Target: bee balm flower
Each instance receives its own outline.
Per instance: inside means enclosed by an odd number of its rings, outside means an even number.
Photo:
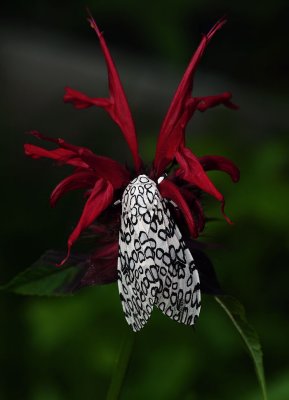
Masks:
[[[89,18],[90,24],[98,36],[108,69],[109,98],[93,98],[71,88],[66,88],[64,101],[73,104],[75,108],[102,107],[119,127],[131,152],[133,163],[132,170],[110,158],[94,154],[90,149],[70,144],[61,139],[48,138],[36,131],[30,133],[37,138],[54,143],[57,148],[49,150],[33,144],[25,144],[25,154],[33,158],[51,158],[59,163],[72,166],[74,172],[58,184],[51,194],[50,200],[52,207],[69,190],[86,189],[86,200],[79,220],[68,239],[66,257],[60,262],[62,266],[69,258],[72,247],[83,231],[88,229],[97,237],[96,249],[89,255],[89,266],[82,280],[81,285],[118,281],[121,300],[126,319],[135,331],[141,329],[149,318],[155,305],[173,320],[192,326],[200,313],[200,281],[198,267],[189,248],[188,241],[196,239],[204,228],[205,219],[199,193],[203,191],[220,201],[224,211],[224,198],[209,178],[206,171],[218,169],[229,174],[235,183],[239,178],[238,168],[228,159],[218,156],[205,156],[198,158],[186,147],[185,138],[186,125],[196,111],[203,111],[220,104],[233,109],[237,108],[231,101],[231,94],[227,92],[208,97],[192,97],[193,80],[196,69],[209,42],[226,21],[221,20],[203,37],[184,74],[162,124],[157,143],[155,158],[150,169],[144,166],[140,156],[135,128],[128,103],[117,71],[103,36],[93,19]]]

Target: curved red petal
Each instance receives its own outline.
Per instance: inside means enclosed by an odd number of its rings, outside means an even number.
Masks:
[[[72,190],[89,188],[93,187],[97,178],[95,174],[89,171],[78,171],[69,176],[61,181],[55,188],[51,194],[50,199],[50,203],[53,208],[59,199],[67,192]]]
[[[240,178],[240,171],[238,167],[230,160],[224,157],[220,156],[215,156],[208,155],[200,157],[199,156],[199,161],[205,171],[216,170],[222,171],[225,172],[230,175],[231,178],[233,182],[238,182]]]
[[[215,197],[218,201],[223,201],[223,196],[216,188],[211,181],[205,172],[202,166],[197,157],[193,154],[191,150],[185,147],[179,149],[176,155],[176,159],[180,166],[180,168],[176,171],[176,175],[188,182],[196,186],[207,193]]]
[[[176,155],[176,159],[181,167],[176,171],[176,175],[188,182],[196,186],[205,192],[213,196],[222,203],[221,209],[224,217],[228,223],[232,223],[228,216],[224,213],[225,201],[223,195],[219,192],[211,181],[208,177],[203,168],[197,157],[192,153],[190,149],[183,147],[181,147]]]
[[[71,248],[83,230],[87,228],[112,202],[114,193],[112,185],[107,181],[101,178],[96,183],[89,197],[86,202],[81,216],[75,228],[68,238],[68,249],[66,258],[59,264],[59,266],[63,265],[68,259],[70,254]]]
[[[173,183],[167,179],[165,179],[160,183],[159,188],[160,194],[165,198],[172,200],[179,207],[183,214],[187,224],[190,233],[193,237],[197,237],[198,235],[195,222],[192,216],[191,212],[178,187]]]

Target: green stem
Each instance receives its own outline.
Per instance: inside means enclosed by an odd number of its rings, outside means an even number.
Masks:
[[[109,388],[107,396],[107,400],[116,400],[120,398],[121,391],[125,378],[132,352],[135,338],[135,333],[129,330],[125,335],[116,361]]]

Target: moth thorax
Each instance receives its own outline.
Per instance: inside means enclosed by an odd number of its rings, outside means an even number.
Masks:
[[[122,201],[122,213],[131,213],[135,215],[143,214],[147,209],[152,207],[154,204],[156,196],[159,196],[158,190],[155,182],[143,174],[132,180],[126,188],[123,194]]]

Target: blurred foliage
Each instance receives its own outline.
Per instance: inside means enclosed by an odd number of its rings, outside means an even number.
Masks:
[[[279,78],[288,87],[289,83],[288,72],[289,63],[286,48],[288,43],[289,27],[288,21],[289,9],[289,4],[287,0],[263,1],[262,5],[246,0],[237,3],[226,0],[220,0],[216,2],[209,0],[190,0],[169,1],[165,0],[138,2],[131,0],[112,0],[108,2],[104,0],[78,0],[73,2],[65,1],[60,2],[44,0],[40,1],[34,0],[24,3],[20,0],[4,3],[2,14],[5,18],[17,19],[20,24],[24,22],[29,30],[30,23],[51,30],[64,30],[77,38],[82,34],[88,42],[93,40],[84,22],[85,11],[87,7],[92,11],[99,25],[104,31],[110,42],[115,43],[136,53],[152,55],[153,50],[158,57],[165,57],[167,61],[177,63],[186,61],[191,53],[192,45],[192,37],[198,37],[200,33],[208,30],[214,22],[222,16],[227,15],[229,20],[228,27],[230,34],[222,33],[223,41],[219,48],[211,49],[210,63],[204,61],[204,65],[224,73],[224,66],[228,67],[230,74],[236,78],[240,78],[240,74],[249,82],[254,85],[261,85],[266,81],[265,91],[268,86],[272,86],[278,91],[287,92],[278,86]],[[239,60],[241,56],[245,56],[244,68],[240,68]],[[219,64],[219,56],[221,52],[223,62]]]
[[[211,46],[203,64],[206,69],[235,79],[238,99],[238,88],[248,88],[248,96],[242,99],[241,111],[235,113],[225,110],[212,110],[201,117],[210,121],[205,130],[192,135],[192,128],[188,129],[188,144],[197,155],[213,153],[230,157],[241,167],[241,181],[235,186],[221,173],[209,174],[226,198],[227,212],[235,224],[229,227],[223,220],[209,223],[201,239],[210,245],[208,252],[214,263],[224,290],[240,299],[245,306],[249,319],[259,333],[264,351],[264,359],[270,400],[289,400],[288,297],[288,255],[289,251],[288,174],[288,113],[280,114],[289,85],[288,74],[289,57],[286,51],[288,39],[288,3],[281,0],[259,4],[246,1],[240,3],[197,1],[138,3],[130,1],[66,2],[23,2],[16,0],[3,6],[1,21],[12,28],[17,24],[27,31],[32,26],[57,32],[56,37],[64,32],[84,44],[95,39],[83,20],[84,6],[88,5],[111,43],[146,57],[153,68],[152,58],[156,57],[163,62],[164,73],[168,62],[183,66],[190,55],[199,34],[221,15],[228,14],[229,22],[215,48]],[[119,349],[128,328],[124,319],[115,284],[85,289],[69,298],[48,298],[1,295],[0,399],[54,400],[105,399]],[[195,330],[177,324],[155,311],[148,326],[136,336],[135,344],[121,399],[200,400],[259,400],[260,396],[251,364],[230,322],[210,297],[204,297],[201,317]],[[50,209],[47,201],[50,189],[65,173],[47,163],[24,159],[22,152],[23,132],[35,124],[34,117],[57,128],[59,121],[50,111],[42,110],[42,115],[29,116],[25,126],[18,127],[12,110],[4,107],[1,112],[1,180],[3,184],[2,201],[0,276],[2,284],[34,262],[48,248],[64,248],[67,235],[79,215],[81,196],[75,193],[64,199],[54,211]],[[147,161],[154,157],[156,121],[137,121],[149,128],[140,139],[142,152]],[[253,107],[249,118],[244,123],[244,111],[249,106],[251,93],[270,104],[271,109],[262,113],[263,126],[256,124],[258,110]],[[121,154],[124,150],[110,149],[112,143],[100,138],[95,144],[94,127],[90,128],[87,145],[95,149],[98,145]],[[204,197],[207,215],[221,217],[217,203]],[[278,126],[271,123],[270,117],[279,115]],[[5,87],[4,106],[9,87]]]

